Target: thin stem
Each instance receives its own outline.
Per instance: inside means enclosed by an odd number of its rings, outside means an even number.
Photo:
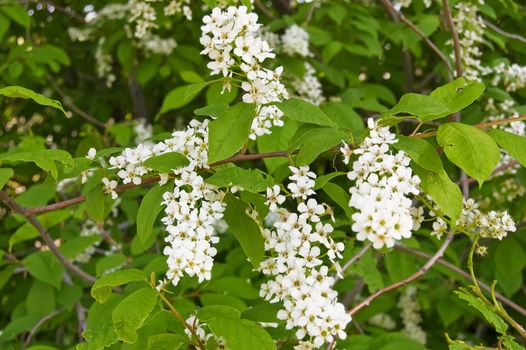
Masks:
[[[397,16],[401,22],[402,22],[406,25],[418,35],[438,56],[444,63],[448,71],[448,74],[451,74],[453,71],[451,64],[446,56],[442,52],[428,37],[421,29],[408,19],[399,11],[395,8],[389,0],[380,0],[384,7],[391,13]]]
[[[45,228],[35,216],[27,213],[27,209],[21,206],[15,201],[4,191],[0,191],[0,200],[14,212],[23,215],[30,224],[35,228],[50,250],[65,267],[73,273],[85,280],[93,284],[96,281],[95,277],[87,273],[75,265],[62,254]]]
[[[443,0],[444,13],[448,23],[452,38],[454,47],[455,64],[456,68],[456,74],[457,78],[462,76],[463,74],[461,48],[459,37],[454,22],[451,12],[448,0]]]
[[[164,293],[159,293],[159,295],[162,300],[168,307],[175,317],[179,319],[179,321],[183,323],[183,324],[191,333],[196,339],[199,349],[204,350],[205,350],[205,346],[204,345],[198,336],[195,330],[195,328],[188,324],[184,318],[178,311],[171,303],[163,294]]]
[[[367,243],[367,244],[363,246],[360,250],[345,263],[341,270],[339,274],[337,274],[334,280],[334,284],[340,280],[343,276],[343,273],[351,266],[357,261],[370,249],[372,245],[371,243]]]
[[[508,38],[520,41],[524,43],[526,43],[526,38],[518,34],[510,33],[506,31],[505,31],[494,24],[484,19],[483,20],[484,24],[495,31],[496,32]]]
[[[56,309],[58,310],[55,310],[49,314],[42,317],[31,329],[29,333],[24,342],[24,347],[27,347],[31,342],[34,336],[38,330],[43,324],[57,315],[64,310],[60,309]]]
[[[362,309],[367,306],[373,301],[382,295],[393,290],[400,288],[405,285],[406,285],[423,276],[443,255],[445,251],[453,239],[453,235],[451,232],[445,239],[443,244],[433,256],[427,261],[425,265],[416,272],[408,277],[403,279],[388,286],[380,289],[375,292],[355,306],[348,312],[351,316],[355,314]]]

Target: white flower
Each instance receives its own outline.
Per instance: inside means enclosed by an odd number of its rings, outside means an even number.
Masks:
[[[307,32],[302,28],[295,24],[285,30],[285,33],[281,36],[282,48],[283,52],[288,55],[292,55],[297,54],[303,57],[311,56],[309,49],[309,36]]]
[[[113,200],[118,198],[118,195],[115,189],[117,186],[117,181],[113,180],[110,181],[108,178],[104,177],[103,176],[102,181],[103,185],[105,194],[111,194]]]
[[[94,160],[97,152],[95,148],[93,148],[93,147],[89,149],[87,153],[86,158],[90,160]]]
[[[277,210],[277,206],[283,203],[286,199],[284,195],[280,195],[280,189],[279,185],[275,185],[271,188],[267,188],[266,194],[267,200],[265,204],[269,205],[269,209],[272,213],[273,212]]]

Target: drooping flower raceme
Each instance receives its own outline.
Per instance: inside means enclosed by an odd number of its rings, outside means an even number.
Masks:
[[[284,33],[281,38],[282,48],[283,53],[289,55],[293,55],[297,54],[303,57],[307,57],[312,55],[309,49],[309,34],[302,28],[295,24],[286,29]]]
[[[292,85],[294,89],[294,94],[300,98],[315,105],[319,105],[325,101],[325,98],[323,94],[322,86],[320,82],[316,76],[316,72],[312,65],[305,61],[305,73],[302,79],[296,79],[292,81]]]
[[[404,327],[402,332],[422,344],[426,344],[427,340],[427,336],[420,324],[422,323],[421,308],[416,297],[417,288],[414,286],[408,286],[399,299],[397,305],[401,310],[401,314],[400,314]]]
[[[394,246],[396,240],[410,237],[413,229],[417,229],[419,222],[413,220],[412,200],[408,196],[419,193],[418,187],[420,180],[412,171],[409,166],[410,160],[402,150],[393,154],[389,149],[389,145],[397,142],[394,134],[389,132],[388,127],[380,127],[370,118],[367,123],[371,133],[354,152],[360,156],[352,164],[352,169],[348,174],[349,179],[355,181],[355,185],[350,188],[351,198],[348,205],[358,211],[352,215],[353,222],[352,230],[357,233],[357,239],[361,241],[369,240],[375,249],[379,249],[385,246],[389,248]],[[342,149],[347,161],[350,153],[350,148],[346,144]]]
[[[291,212],[277,205],[283,201],[278,188],[274,187],[267,191],[267,199],[279,217],[273,228],[264,230],[265,250],[272,256],[262,262],[260,268],[263,273],[275,278],[261,285],[260,295],[271,302],[283,301],[284,308],[278,312],[278,318],[286,321],[287,329],[297,328],[296,335],[299,340],[307,338],[313,342],[300,342],[304,348],[318,348],[326,342],[330,342],[337,336],[342,339],[346,337],[345,328],[351,319],[344,307],[337,299],[337,292],[331,288],[335,279],[329,275],[329,267],[324,265],[323,256],[326,256],[333,265],[337,265],[337,259],[341,258],[340,252],[345,248],[342,242],[337,243],[329,236],[333,229],[332,225],[321,222],[321,216],[326,215],[327,211],[324,205],[311,198],[297,206],[297,212]],[[313,193],[315,174],[309,171],[307,165],[299,168],[291,167],[293,174],[290,178],[291,182],[288,187],[292,193],[292,197],[304,200]]]
[[[207,65],[213,75],[220,74],[228,78],[224,88],[229,88],[232,82],[239,82],[244,92],[243,101],[247,103],[255,103],[257,113],[252,123],[250,137],[252,139],[265,134],[269,134],[272,125],[279,126],[284,125],[280,118],[284,115],[279,108],[268,104],[279,102],[289,97],[284,85],[279,81],[284,68],[280,67],[273,70],[262,67],[262,63],[268,58],[274,58],[275,56],[267,42],[259,36],[260,25],[257,21],[259,17],[254,13],[249,13],[246,6],[232,7],[222,10],[216,6],[211,13],[203,18],[202,34],[200,41],[204,48],[200,54],[207,55],[211,60]]]

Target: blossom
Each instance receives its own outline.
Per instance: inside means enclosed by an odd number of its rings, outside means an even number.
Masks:
[[[295,24],[286,29],[284,33],[281,38],[282,46],[282,52],[288,55],[293,55],[297,54],[302,57],[312,56],[309,49],[309,36],[307,32],[302,28]]]
[[[95,148],[93,148],[93,147],[89,149],[87,153],[86,158],[90,160],[94,160],[97,152]]]
[[[277,210],[277,206],[281,204],[286,200],[285,196],[280,194],[280,189],[279,185],[274,185],[273,187],[267,188],[266,192],[267,200],[265,204],[269,205],[269,208],[271,212],[273,212]]]
[[[103,176],[102,181],[103,185],[105,194],[111,194],[112,199],[117,199],[118,197],[118,195],[116,191],[115,190],[117,186],[117,181],[113,180],[109,180],[108,178],[104,177]]]

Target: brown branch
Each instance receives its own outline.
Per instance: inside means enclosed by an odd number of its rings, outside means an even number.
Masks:
[[[449,5],[449,0],[443,0],[444,13],[448,23],[449,29],[451,33],[452,38],[454,47],[454,54],[455,58],[456,74],[457,78],[462,76],[463,74],[461,48],[459,37],[454,22]]]
[[[420,37],[438,56],[443,62],[448,70],[448,74],[450,74],[454,71],[448,59],[444,54],[427,36],[422,30],[411,21],[405,17],[402,13],[395,8],[389,0],[380,0],[384,7],[391,13],[397,16],[401,22],[402,22],[406,25]]]
[[[353,256],[345,263],[340,272],[340,274],[336,275],[335,279],[334,280],[334,284],[339,280],[342,278],[343,274],[350,266],[363,257],[364,254],[369,250],[372,245],[371,243],[367,243]]]
[[[31,329],[25,341],[24,342],[24,347],[26,347],[30,344],[32,339],[38,330],[43,324],[57,315],[64,310],[60,309],[56,309],[58,310],[55,310],[49,314],[42,317]]]
[[[408,277],[403,279],[388,286],[380,289],[375,292],[355,306],[348,312],[351,316],[355,314],[362,309],[367,306],[373,301],[382,295],[393,290],[395,290],[416,280],[423,276],[443,255],[445,251],[453,239],[453,234],[449,234],[445,239],[443,244],[433,256],[427,261],[425,265],[416,272]]]
[[[0,200],[14,212],[23,215],[30,224],[35,228],[50,250],[65,267],[73,273],[85,280],[93,284],[97,278],[87,273],[75,265],[62,254],[45,228],[35,216],[27,213],[27,210],[15,201],[4,191],[0,191]]]
[[[442,258],[437,259],[437,263],[456,273],[460,275],[466,279],[471,281],[471,277],[468,273],[449,262]],[[496,298],[525,317],[526,317],[526,310],[501,294],[495,291]],[[395,249],[428,260],[432,258],[432,256],[422,251],[407,247],[402,245],[396,244]],[[491,287],[484,283],[479,280],[478,279],[478,283],[480,287],[489,293],[491,293]]]
[[[484,19],[483,20],[484,24],[491,28],[492,29],[496,32],[508,38],[520,41],[524,43],[526,43],[526,37],[524,37],[518,34],[510,33],[506,31],[505,31],[494,24]]]
[[[106,124],[92,116],[88,113],[82,110],[74,103],[73,99],[62,90],[55,81],[54,82],[51,78],[47,78],[51,86],[61,97],[64,104],[77,114],[87,121],[96,125],[103,128],[107,128]]]
[[[517,117],[503,119],[491,121],[492,122],[487,122],[476,124],[471,126],[479,129],[483,129],[494,126],[499,125],[511,123],[513,122],[526,120],[526,114],[521,116]],[[411,137],[418,138],[427,138],[431,137],[436,136],[437,132],[437,130],[425,133],[417,134]]]

